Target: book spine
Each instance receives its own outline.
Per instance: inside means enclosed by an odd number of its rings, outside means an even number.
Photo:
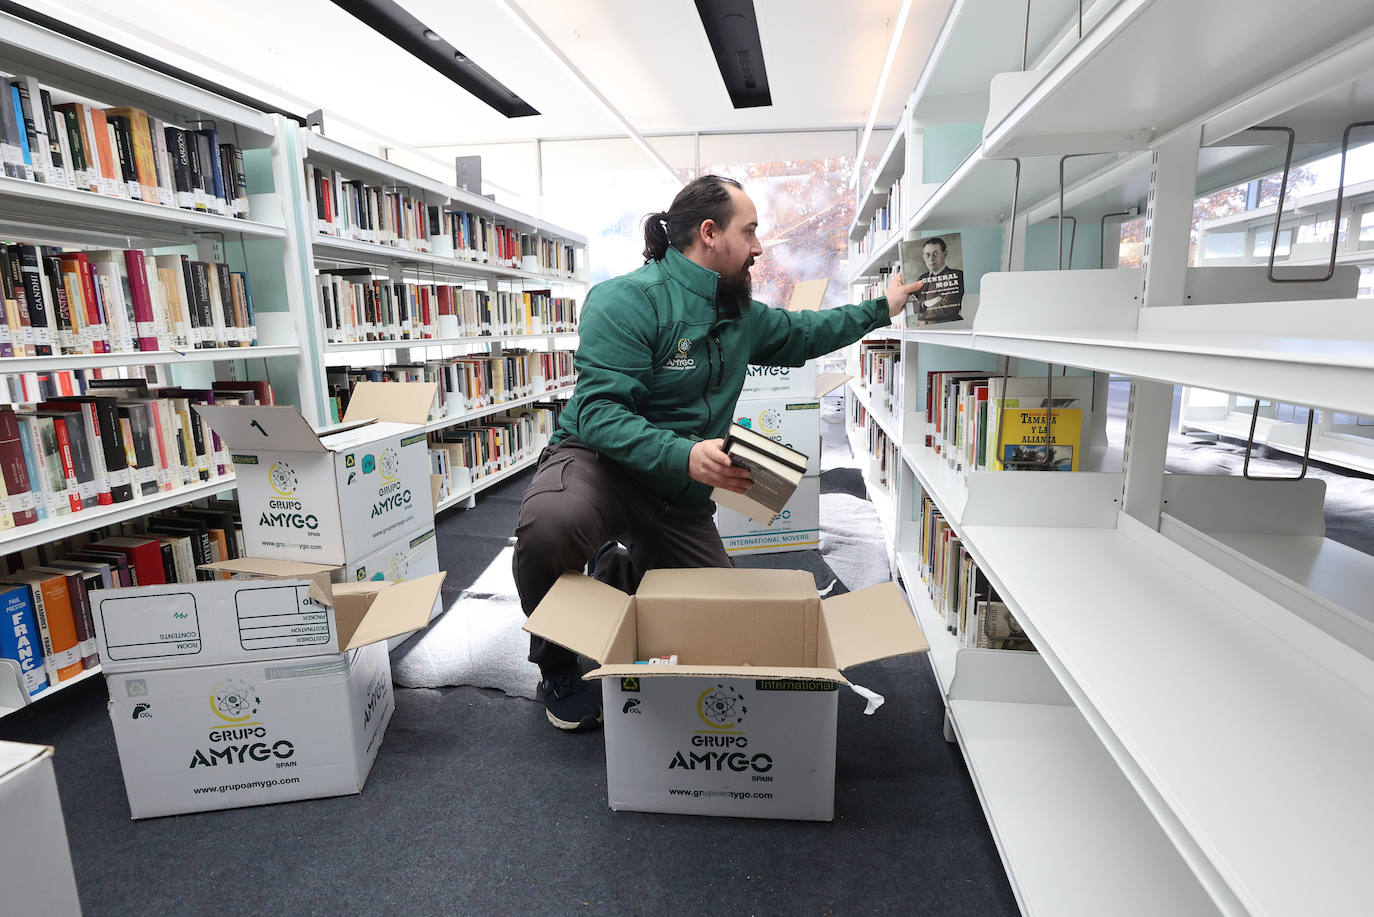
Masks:
[[[193,181],[191,156],[186,131],[178,127],[167,125],[164,130],[172,170],[175,193],[175,203],[180,209],[196,210],[195,186]]]
[[[18,120],[15,115],[7,82],[0,78],[0,161],[4,176],[24,180],[26,176],[24,159],[18,143],[19,131]]]
[[[132,295],[137,347],[138,351],[153,351],[158,349],[156,323],[143,251],[135,249],[124,251],[128,279]]]
[[[31,480],[28,473],[17,416],[10,410],[2,410],[0,414],[0,474],[4,478],[8,507],[16,526],[32,524],[38,520]]]
[[[111,138],[111,146],[117,172],[121,177],[125,196],[132,200],[142,201],[142,192],[135,157],[132,129],[128,118],[122,115],[114,114],[107,109],[104,113]]]
[[[24,155],[32,170],[33,180],[44,183],[49,181],[48,175],[51,168],[51,164],[45,126],[41,122],[41,106],[36,119],[34,103],[42,101],[30,96],[30,78],[16,76],[10,82],[15,100],[16,115],[20,117]]]
[[[108,353],[112,351],[109,330],[95,276],[89,261],[84,254],[78,253],[74,257],[85,303],[87,324],[93,353]]]
[[[32,331],[34,355],[41,356],[52,355],[55,341],[47,299],[44,295],[43,277],[37,248],[29,244],[17,244],[11,248],[12,258],[17,252],[19,269],[22,277],[29,321]]]
[[[12,584],[0,595],[0,612],[5,616],[0,625],[0,657],[11,659],[19,664],[21,685],[30,697],[48,687],[49,683],[43,660],[39,630],[33,611],[33,605],[30,591],[26,585]]]
[[[58,352],[62,354],[79,354],[83,352],[80,344],[78,331],[74,324],[65,276],[62,271],[60,259],[55,256],[42,256],[41,260],[47,292],[51,294],[49,300],[52,306],[51,316],[54,324]]]
[[[65,129],[59,129],[58,120],[54,115],[50,93],[45,89],[38,88],[38,105],[35,114],[39,114],[40,109],[47,138],[49,154],[51,162],[50,183],[56,185],[75,189],[76,185],[74,172],[70,160],[70,152],[67,148]],[[31,91],[39,84],[32,82]]]
[[[32,583],[29,588],[33,614],[37,625],[42,650],[45,673],[50,685],[54,685],[60,680],[59,673],[60,665],[48,619],[42,588],[39,583]],[[79,657],[75,658],[79,665]],[[76,655],[69,651],[70,656]]]
[[[68,503],[72,512],[80,512],[83,508],[80,482],[78,477],[72,452],[68,428],[65,418],[47,418],[52,423],[56,447],[56,455],[66,487]]]

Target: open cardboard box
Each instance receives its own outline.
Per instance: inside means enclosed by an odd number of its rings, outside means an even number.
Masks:
[[[394,707],[387,638],[425,626],[443,580],[442,572],[407,582],[328,583],[333,567],[249,558],[207,565],[236,577],[192,584],[112,590],[96,608],[97,633],[110,697],[109,709],[132,815],[141,818],[360,792],[375,758]]]
[[[427,436],[418,426],[426,423],[437,383],[360,383],[354,389],[342,424],[317,432],[293,406],[199,406],[195,409],[227,445],[234,467],[248,555],[329,564],[345,564],[373,553],[434,517]]]
[[[283,659],[340,653],[427,626],[444,577],[441,572],[399,583],[377,581],[343,584],[330,584],[337,567],[250,557],[209,564],[203,568],[231,574],[232,579],[98,591],[92,595],[98,649],[105,673],[212,665],[259,659]]]
[[[603,681],[608,800],[613,809],[700,814],[827,820],[833,818],[837,687],[849,683],[842,672],[853,665],[888,657],[927,651],[929,647],[900,591],[892,582],[822,601],[808,572],[793,570],[686,569],[649,571],[634,597],[574,572],[563,574],[526,622],[525,630],[597,660],[600,666],[584,677]],[[676,653],[679,665],[644,665],[636,661]]]

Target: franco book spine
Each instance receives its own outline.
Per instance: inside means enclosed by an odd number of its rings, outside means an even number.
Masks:
[[[0,611],[3,615],[3,620],[0,624],[0,657],[13,660],[19,664],[21,685],[31,697],[48,687],[49,683],[43,660],[39,631],[33,611],[33,605],[29,588],[21,583],[0,587]]]

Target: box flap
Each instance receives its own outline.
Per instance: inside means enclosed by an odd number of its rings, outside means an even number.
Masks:
[[[787,307],[789,311],[814,311],[820,308],[829,283],[829,277],[795,282]]]
[[[569,572],[562,575],[527,619],[524,630],[601,662],[607,661],[613,653],[632,657],[636,646],[635,618],[632,612],[632,598],[619,590],[578,573]]]
[[[429,414],[437,389],[437,382],[383,382],[361,381],[354,387],[343,420],[347,422],[368,418],[407,424],[425,424],[429,418]]]
[[[310,597],[328,606],[333,606],[331,574],[340,568],[336,566],[275,559],[246,557],[199,565],[198,569],[203,569],[239,575],[278,579],[311,579]]]
[[[428,625],[431,613],[445,578],[444,571],[401,582],[370,581],[365,583],[343,584],[334,587],[335,612],[341,650],[350,650],[421,629]]]
[[[663,677],[711,677],[765,679],[770,680],[817,680],[849,685],[848,680],[834,668],[798,667],[708,666],[617,664],[601,666],[584,675],[584,679]]]
[[[822,373],[817,375],[816,380],[815,394],[818,399],[823,397],[843,384],[852,377],[848,374],[838,373]]]
[[[0,780],[16,771],[33,762],[53,755],[53,750],[51,746],[4,741],[0,741]]]
[[[637,656],[598,660],[602,662],[631,663],[636,659],[676,653],[681,664],[720,667],[750,666],[759,669],[810,667],[818,664],[819,602],[812,573],[797,570],[706,568],[649,570],[636,593],[637,646],[629,648]]]
[[[887,582],[855,592],[824,600],[821,609],[822,631],[819,664],[843,670],[855,664],[901,655],[926,652],[930,647],[902,593],[895,583]]]
[[[437,512],[441,498],[441,494],[445,478],[441,475],[430,474],[430,478],[432,498],[434,509]]]
[[[310,425],[294,406],[237,406],[195,405],[195,410],[232,450],[268,451],[325,452],[326,448]]]

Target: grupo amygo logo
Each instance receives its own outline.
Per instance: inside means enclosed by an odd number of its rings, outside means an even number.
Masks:
[[[698,697],[697,712],[702,721],[714,729],[729,729],[743,723],[747,710],[743,694],[731,686],[719,684],[706,690]]]
[[[255,688],[242,679],[226,679],[215,686],[210,698],[211,709],[218,718],[228,723],[241,724],[251,719],[258,711],[261,702]]]
[[[382,478],[388,482],[395,480],[399,471],[399,458],[396,450],[389,448],[383,451],[380,459],[379,468]]]
[[[273,464],[269,470],[269,482],[272,489],[278,496],[287,498],[293,497],[298,486],[298,479],[295,471],[289,464],[283,461],[278,461]]]

